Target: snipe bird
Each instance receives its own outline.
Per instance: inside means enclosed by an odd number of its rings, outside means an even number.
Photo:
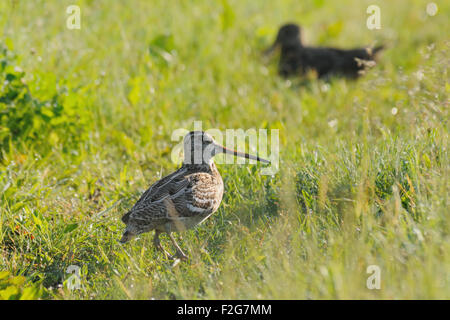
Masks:
[[[281,54],[278,69],[279,74],[284,77],[295,75],[302,75],[312,70],[316,72],[319,78],[328,78],[331,76],[341,76],[354,79],[359,77],[370,67],[376,65],[376,56],[379,51],[383,49],[383,45],[373,48],[357,48],[348,50],[326,47],[309,47],[303,45],[301,35],[301,28],[297,24],[289,23],[282,26],[279,30],[275,41],[272,46],[264,52],[269,54],[279,47],[281,48]]]
[[[192,131],[186,135],[183,142],[184,152],[184,160],[182,165],[179,169],[158,181],[151,186],[143,194],[130,211],[122,217],[122,221],[127,225],[120,242],[125,243],[136,235],[155,230],[153,244],[170,258],[177,257],[181,259],[187,258],[173,237],[172,232],[177,232],[192,228],[204,221],[218,209],[222,199],[224,188],[221,176],[214,163],[213,158],[216,154],[223,153],[260,161],[264,163],[271,163],[262,158],[228,149],[216,143],[210,135],[201,131]],[[176,250],[175,256],[169,255],[161,245],[159,237],[163,232],[167,233]]]

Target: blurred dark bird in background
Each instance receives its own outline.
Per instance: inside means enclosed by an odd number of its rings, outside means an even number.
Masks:
[[[281,54],[278,69],[280,75],[284,77],[295,75],[303,75],[311,71],[317,72],[318,77],[327,79],[331,76],[340,76],[355,79],[362,75],[367,69],[376,65],[376,54],[385,47],[379,46],[372,48],[358,48],[347,50],[324,47],[308,47],[303,45],[301,37],[301,28],[296,24],[290,23],[282,26],[279,30],[275,41],[272,46],[265,51],[266,54],[270,54],[279,47],[281,48]]]

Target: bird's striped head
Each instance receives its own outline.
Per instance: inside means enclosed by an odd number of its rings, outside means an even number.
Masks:
[[[270,163],[270,161],[260,158],[260,157],[251,155],[226,148],[215,141],[212,136],[205,132],[201,131],[191,131],[185,136],[184,141],[184,164],[211,164],[214,156],[220,153],[232,154],[236,156],[242,157],[259,161],[266,163]]]

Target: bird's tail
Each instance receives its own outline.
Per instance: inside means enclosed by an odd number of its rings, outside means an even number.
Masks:
[[[121,243],[125,243],[130,240],[134,237],[134,234],[127,230],[124,231],[126,232],[124,232],[122,237],[120,241]]]

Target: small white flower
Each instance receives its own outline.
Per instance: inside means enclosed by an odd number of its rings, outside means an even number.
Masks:
[[[330,85],[326,83],[321,86],[321,91],[324,92],[325,92],[329,91],[330,87]]]
[[[424,78],[424,73],[420,70],[415,73],[416,78],[420,81]]]
[[[336,119],[334,119],[330,121],[329,120],[328,124],[330,128],[332,128],[336,126],[338,124],[338,120]]]
[[[438,11],[438,7],[436,3],[432,2],[431,2],[427,4],[426,11],[429,16],[434,16],[436,15]]]
[[[392,115],[396,115],[398,113],[398,109],[395,107],[391,109],[391,113]]]

